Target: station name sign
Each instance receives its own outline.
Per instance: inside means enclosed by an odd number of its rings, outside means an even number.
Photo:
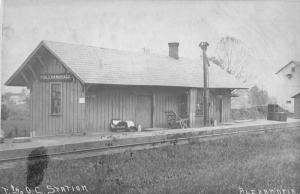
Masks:
[[[40,81],[45,81],[43,82],[52,81],[73,81],[73,76],[70,74],[40,74]]]

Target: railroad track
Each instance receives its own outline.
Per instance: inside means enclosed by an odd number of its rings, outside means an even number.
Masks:
[[[155,148],[171,145],[184,144],[192,142],[197,142],[206,141],[214,139],[224,138],[230,136],[242,134],[257,134],[261,133],[262,134],[266,132],[271,132],[279,130],[291,130],[300,129],[300,126],[293,126],[289,127],[270,129],[257,129],[237,131],[220,133],[203,135],[197,135],[188,137],[184,137],[172,138],[159,141],[153,141],[145,142],[111,146],[90,148],[77,150],[68,151],[52,153],[46,154],[50,159],[57,160],[64,160],[84,158],[93,157],[106,154],[117,153],[125,151],[137,150]],[[12,162],[27,161],[28,156],[23,156],[21,157],[16,157],[12,158],[0,159],[0,165],[6,164]],[[34,158],[39,158],[43,157],[43,155],[38,155]]]

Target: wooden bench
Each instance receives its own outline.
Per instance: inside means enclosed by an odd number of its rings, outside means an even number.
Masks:
[[[186,128],[188,127],[188,123],[189,119],[187,118],[183,118],[178,115],[175,111],[171,110],[169,111],[165,111],[167,118],[168,129],[169,128],[175,129],[178,128]]]

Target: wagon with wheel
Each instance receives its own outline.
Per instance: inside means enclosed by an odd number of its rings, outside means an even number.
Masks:
[[[169,128],[175,129],[178,128],[186,128],[188,127],[188,123],[189,119],[188,118],[184,118],[178,115],[175,111],[171,110],[169,111],[165,111],[167,118],[168,129]]]

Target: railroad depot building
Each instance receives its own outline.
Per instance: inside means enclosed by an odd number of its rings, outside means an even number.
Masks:
[[[49,41],[42,41],[17,70],[6,82],[6,86],[27,86],[30,91],[30,129],[33,136],[44,136],[79,133],[84,133],[106,132],[110,130],[110,123],[112,119],[130,120],[144,128],[167,128],[166,111],[174,111],[180,115],[188,116],[190,127],[201,127],[203,122],[203,69],[201,60],[178,58],[178,43],[169,43],[169,56],[162,56],[145,52],[138,53],[88,46]],[[236,89],[242,89],[247,88],[225,71],[212,63],[209,68],[209,120],[215,120],[219,123],[229,121],[230,115],[232,91]]]

